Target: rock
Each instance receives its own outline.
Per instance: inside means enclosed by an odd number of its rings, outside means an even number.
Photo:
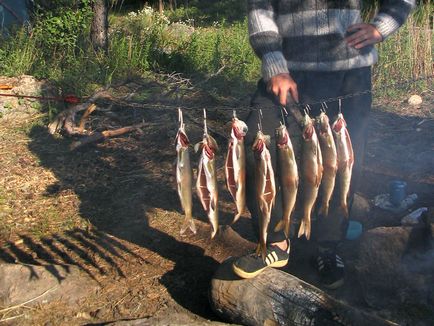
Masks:
[[[357,220],[364,221],[370,214],[372,207],[372,206],[369,200],[358,193],[354,193],[353,199],[350,212],[350,216],[352,220]]]
[[[55,300],[59,300],[73,306],[77,304],[79,300],[95,292],[99,288],[96,282],[81,271],[77,266],[67,265],[46,265],[42,266],[32,265],[10,264],[0,264],[0,306],[5,307],[13,306],[28,302],[26,305],[32,305],[36,303],[47,303]]]
[[[367,231],[360,239],[359,260],[356,266],[356,276],[361,286],[363,297],[370,306],[377,308],[390,308],[411,303],[411,304],[430,305],[434,292],[434,249],[432,245],[432,229],[434,224],[414,227],[380,227]]]
[[[11,89],[3,90],[1,93],[15,95],[38,96],[52,97],[57,95],[57,92],[53,85],[46,81],[36,79],[34,76],[22,75],[17,77],[6,77],[0,76],[0,84],[3,85],[11,86]],[[37,99],[13,97],[5,97],[0,97],[0,118],[7,122],[27,118],[38,112],[43,103]]]
[[[418,95],[413,95],[408,99],[408,103],[413,106],[417,106],[421,105],[423,101],[421,97]]]

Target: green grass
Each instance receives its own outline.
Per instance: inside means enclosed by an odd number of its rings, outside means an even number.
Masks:
[[[379,55],[379,62],[374,66],[373,81],[374,88],[410,79],[416,79],[425,76],[432,76],[434,72],[432,63],[434,39],[434,33],[429,28],[430,21],[428,5],[421,7],[410,17],[405,25],[394,35],[382,43],[378,45]],[[379,95],[393,97],[400,94],[400,91],[419,90],[425,89],[432,82],[432,78],[431,81],[420,82],[410,85],[404,85],[401,87],[382,89]]]

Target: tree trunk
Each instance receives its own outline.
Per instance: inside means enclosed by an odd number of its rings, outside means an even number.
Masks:
[[[159,0],[159,13],[162,14],[164,9],[164,5],[163,0]]]
[[[239,279],[232,271],[232,260],[230,259],[222,264],[211,281],[210,300],[214,311],[225,320],[245,325],[355,325],[368,325],[372,326],[379,325],[397,325],[364,312],[334,299],[319,289],[285,272],[271,268],[252,279]]]
[[[108,51],[108,5],[107,0],[93,0],[92,7],[94,15],[91,24],[91,28],[90,35],[92,44],[95,50],[98,51],[102,50],[106,52]]]

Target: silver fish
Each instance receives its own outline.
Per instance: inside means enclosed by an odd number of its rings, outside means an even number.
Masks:
[[[281,125],[276,131],[277,164],[278,176],[278,181],[279,179],[282,195],[283,214],[282,219],[275,227],[275,232],[283,230],[288,238],[289,236],[290,222],[290,218],[295,206],[298,188],[299,180],[297,165],[293,148],[287,129],[285,125]]]
[[[322,154],[323,166],[323,173],[320,190],[322,194],[322,199],[318,214],[325,217],[328,216],[329,207],[329,203],[332,196],[335,185],[335,182],[337,170],[337,151],[330,125],[328,116],[322,111],[316,119],[317,134],[319,139]]]
[[[248,129],[245,123],[233,116],[232,122],[231,135],[231,139],[229,142],[227,156],[225,164],[225,171],[227,187],[235,202],[237,208],[237,212],[232,223],[236,222],[244,211],[246,204],[246,156],[244,144],[244,138]]]
[[[338,169],[337,173],[339,178],[340,194],[339,198],[340,206],[344,216],[348,218],[349,214],[347,200],[350,188],[352,169],[354,162],[354,155],[351,141],[349,133],[346,127],[346,123],[342,114],[340,112],[332,125],[333,135],[334,135],[337,151]]]
[[[303,142],[302,147],[302,169],[303,191],[303,216],[298,233],[298,237],[300,237],[304,234],[308,240],[310,239],[311,227],[311,215],[318,193],[319,186],[322,178],[322,156],[318,138],[315,131],[313,121],[306,112],[303,121],[303,131],[302,138]]]
[[[192,172],[190,160],[189,147],[190,143],[185,131],[184,123],[181,122],[176,138],[176,147],[177,155],[176,172],[177,188],[179,197],[183,211],[184,211],[185,217],[180,232],[182,236],[188,228],[196,235],[196,227],[192,215]]]
[[[268,225],[270,221],[272,208],[274,204],[276,190],[274,174],[271,161],[271,156],[267,146],[270,141],[270,137],[263,134],[262,131],[258,131],[252,148],[253,148],[255,159],[255,182],[256,194],[259,210],[259,243],[256,252],[258,256],[261,255],[264,260],[266,256],[266,246]]]
[[[213,137],[206,133],[205,133],[202,141],[194,146],[197,153],[201,149],[201,156],[199,161],[198,174],[196,186],[197,193],[202,205],[208,216],[209,221],[212,227],[211,238],[215,236],[218,230],[218,188],[215,164],[215,155],[218,149],[217,143]]]

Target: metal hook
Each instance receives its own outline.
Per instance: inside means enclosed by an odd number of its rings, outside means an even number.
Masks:
[[[340,115],[342,112],[342,98],[339,98],[338,101],[338,111]]]
[[[184,126],[183,118],[183,114],[181,108],[178,108],[178,119],[180,126],[180,128],[183,128]]]
[[[326,103],[327,102],[322,102],[321,105],[321,112],[322,112],[326,113],[327,111],[325,110],[329,108],[328,107]]]
[[[263,110],[259,109],[258,120],[258,127],[259,131],[262,131],[262,120],[263,116],[262,111]]]
[[[206,109],[203,109],[204,121],[204,134],[206,135],[208,134],[207,129],[207,123],[206,119],[207,119]]]
[[[282,121],[280,121],[281,126],[282,125],[285,125],[286,127],[286,117],[288,114],[284,106],[281,106],[281,111],[280,109],[282,117]]]
[[[237,118],[236,111],[237,110],[233,110],[233,118]]]

